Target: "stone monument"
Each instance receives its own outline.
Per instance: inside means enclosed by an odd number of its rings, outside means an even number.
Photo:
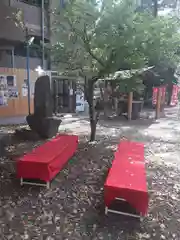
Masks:
[[[50,138],[56,135],[58,131],[59,126],[61,122],[61,119],[53,116],[53,102],[51,88],[50,80],[49,76],[42,76],[37,79],[37,80],[35,84],[34,105],[34,114],[31,114],[26,117],[27,122],[30,127],[32,131],[37,132],[40,137],[45,138]]]

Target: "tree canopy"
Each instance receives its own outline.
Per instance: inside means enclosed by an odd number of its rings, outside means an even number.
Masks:
[[[164,66],[175,66],[179,60],[178,52],[180,35],[178,29],[177,19],[164,16],[156,18],[147,13],[140,13],[135,11],[136,7],[131,0],[127,0],[113,1],[115,0],[105,0],[99,3],[97,1],[77,0],[67,2],[63,9],[56,13],[54,28],[53,32],[56,36],[57,41],[53,47],[53,55],[54,63],[63,71],[74,72],[72,73],[88,76],[88,78],[97,77],[112,73],[119,70],[124,70],[160,64]]]
[[[90,120],[95,121],[94,115],[93,94],[94,83],[100,78],[104,78],[118,71],[124,70],[139,69],[154,66],[165,69],[176,68],[179,62],[179,47],[180,37],[178,19],[171,16],[159,16],[155,17],[147,11],[138,11],[137,6],[133,0],[69,0],[63,5],[64,7],[54,14],[54,27],[52,30],[56,40],[52,48],[53,63],[56,65],[60,72],[83,77],[88,80],[86,86],[87,98],[90,108]],[[121,87],[123,83],[129,91],[135,90],[136,86],[139,86],[139,80],[136,76],[121,82]]]
[[[142,67],[147,63],[142,49],[144,40],[143,33],[144,29],[138,14],[134,14],[134,10],[131,1],[122,1],[117,4],[113,1],[104,1],[100,7],[92,1],[78,0],[69,4],[57,14],[56,23],[56,32],[59,36],[59,40],[54,47],[54,59],[61,69],[73,71],[83,74],[90,76],[88,77],[101,76],[111,73],[120,69],[126,69]]]

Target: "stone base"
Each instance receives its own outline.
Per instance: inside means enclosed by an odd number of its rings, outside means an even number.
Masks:
[[[22,140],[27,141],[25,140],[34,141],[38,141],[42,139],[37,132],[33,131],[29,129],[24,128],[22,129],[16,129],[15,133],[15,137],[19,139],[20,140]]]
[[[26,118],[28,124],[32,131],[33,131],[39,134],[40,137],[45,138],[51,138],[57,134],[59,126],[62,121],[60,118],[54,117],[48,117],[44,118],[34,115],[28,115]]]

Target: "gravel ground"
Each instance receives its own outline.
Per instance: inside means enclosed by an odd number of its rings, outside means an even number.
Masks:
[[[166,113],[166,117],[158,121],[154,121],[150,119],[129,122],[114,120],[101,120],[98,127],[97,136],[97,142],[88,145],[87,139],[89,132],[89,125],[86,118],[78,120],[78,117],[68,119],[61,125],[61,132],[72,132],[80,135],[80,141],[79,148],[75,156],[59,174],[52,183],[51,189],[47,190],[43,188],[26,186],[20,187],[19,182],[15,176],[14,162],[12,161],[12,157],[6,158],[2,158],[0,162],[0,239],[17,240],[25,239],[38,240],[63,240],[67,239],[72,240],[94,240],[98,239],[111,240],[132,240],[151,239],[155,240],[168,239],[180,239],[180,145],[180,130],[179,121],[176,116],[176,109],[167,109]],[[145,143],[146,151],[146,162],[148,186],[150,198],[148,216],[139,221],[131,218],[112,214],[104,216],[103,185],[107,174],[107,170],[111,164],[116,146],[122,136],[132,140],[141,141]],[[42,142],[18,142],[9,147],[8,151],[12,155],[19,155],[30,150]]]

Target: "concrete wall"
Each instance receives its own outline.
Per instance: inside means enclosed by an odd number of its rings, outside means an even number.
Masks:
[[[13,7],[17,9],[21,9],[22,10],[24,22],[26,27],[29,29],[29,33],[33,35],[40,36],[42,35],[42,14],[41,7],[34,6],[21,2],[17,0],[11,0],[11,7]],[[44,21],[45,27],[45,38],[49,39],[48,20],[48,14],[46,10],[45,13],[45,23]]]
[[[14,15],[16,12],[18,10],[5,5],[4,3],[0,1],[0,39],[2,39],[6,40],[6,44],[7,44],[7,40],[10,41],[22,41],[22,43],[25,39],[25,33],[24,33],[22,28],[20,28],[20,26],[16,24],[15,19],[15,15]]]
[[[14,61],[15,68],[21,68],[26,69],[26,57],[23,57],[15,56]],[[42,60],[39,58],[30,58],[29,61],[30,59],[29,63],[30,61],[30,69],[33,70],[37,68],[39,66],[41,66]],[[45,61],[45,65],[47,69],[47,61]]]
[[[24,26],[28,28],[28,33],[31,35],[37,36],[41,36],[42,34],[42,28],[41,7],[32,6],[28,4],[21,2],[17,0],[11,0],[10,4],[8,0],[0,0],[0,39],[2,39],[10,41],[24,42],[25,38],[25,32],[23,28],[18,24],[17,23],[17,19],[15,22],[15,15],[19,10],[22,11],[22,21],[24,22]],[[47,11],[45,11],[45,38],[49,40],[49,16]]]

